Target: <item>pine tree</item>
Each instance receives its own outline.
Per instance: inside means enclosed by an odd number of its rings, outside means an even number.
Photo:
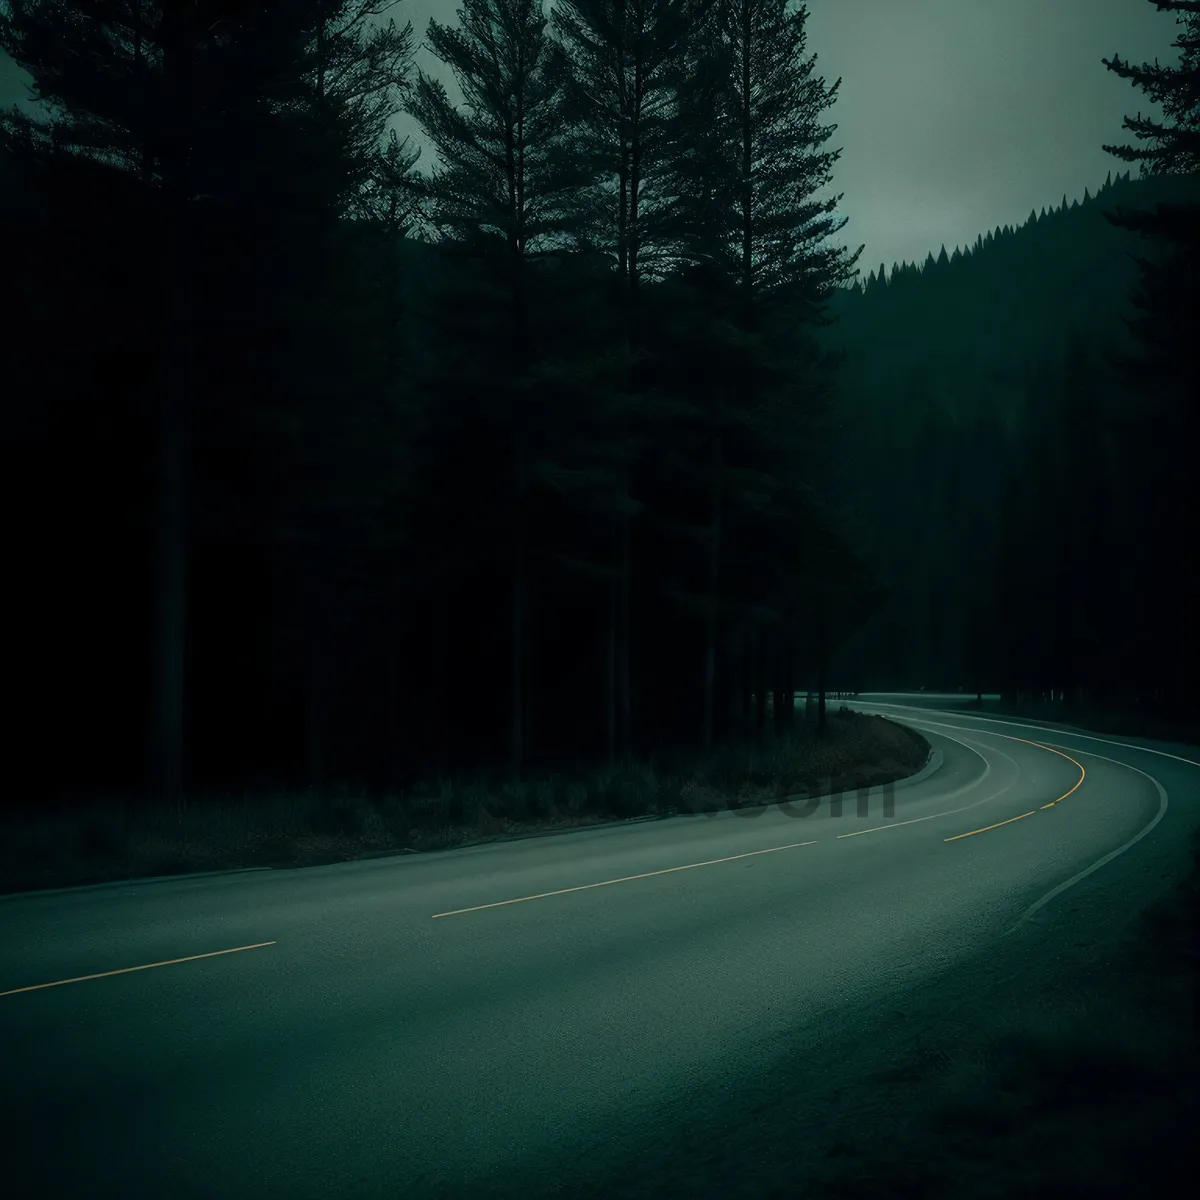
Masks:
[[[738,303],[733,317],[742,340],[745,366],[712,399],[710,408],[711,486],[706,629],[706,730],[711,730],[714,694],[720,543],[727,482],[734,475],[724,443],[733,414],[754,411],[767,378],[754,379],[753,357],[781,305],[790,310],[790,337],[802,339],[804,324],[820,323],[832,293],[853,276],[858,255],[830,243],[846,222],[835,214],[840,197],[817,198],[830,183],[841,151],[826,148],[837,126],[824,124],[824,114],[836,101],[840,80],[829,86],[816,72],[816,54],[807,54],[807,7],[787,0],[720,0],[711,7],[704,67],[695,74],[696,83],[684,87],[684,98],[699,91],[716,102],[711,115],[711,134],[697,160],[715,182],[715,195],[728,197],[730,203],[696,213],[709,261],[720,276],[736,282]],[[782,358],[771,367],[760,357],[760,367],[781,382]],[[692,177],[690,169],[675,173],[681,186]]]
[[[164,804],[183,806],[185,627],[189,535],[187,470],[194,387],[193,306],[197,265],[191,248],[198,206],[210,201],[223,175],[219,156],[205,154],[215,129],[231,135],[247,117],[245,108],[230,118],[228,100],[218,85],[221,62],[229,63],[264,24],[263,14],[249,0],[214,0],[192,4],[155,0],[97,4],[68,0],[53,4],[28,4],[10,0],[0,18],[0,47],[34,76],[36,97],[50,114],[44,123],[15,108],[0,121],[0,138],[20,157],[43,168],[89,168],[92,177],[136,181],[152,194],[150,205],[159,238],[158,277],[146,285],[157,290],[163,326],[157,413],[156,513],[151,728],[148,740],[149,792]],[[256,66],[250,62],[239,98],[246,101],[251,88],[269,79],[281,99],[275,58]],[[274,44],[296,50],[296,40],[280,36]],[[255,100],[260,110],[268,109],[270,90]]]
[[[612,663],[608,712],[610,757],[627,757],[630,749],[630,520],[638,507],[629,494],[631,470],[630,436],[639,418],[635,364],[645,350],[639,327],[640,286],[645,273],[660,277],[682,237],[670,196],[662,188],[672,147],[689,135],[673,102],[687,63],[688,40],[695,23],[692,0],[564,0],[555,7],[552,20],[566,68],[564,116],[596,182],[577,196],[587,218],[578,235],[585,244],[615,258],[620,346],[626,364],[621,389],[612,409],[616,436],[613,481],[613,575],[610,583],[609,658]]]
[[[155,599],[149,790],[162,801],[180,803],[185,792],[182,762],[186,736],[196,762],[212,748],[200,741],[207,701],[198,672],[184,666],[206,658],[214,610],[188,565],[199,554],[209,561],[238,541],[261,545],[272,563],[290,570],[290,500],[256,490],[253,506],[232,499],[233,478],[257,451],[257,477],[272,474],[267,465],[286,461],[319,420],[329,463],[342,422],[303,407],[329,386],[331,364],[357,335],[330,297],[351,306],[351,259],[338,244],[341,220],[357,202],[407,70],[408,33],[368,27],[375,10],[350,0],[161,2],[157,0],[11,5],[0,20],[0,41],[29,69],[52,119],[45,126],[16,111],[3,118],[2,135],[41,176],[48,194],[86,179],[117,195],[141,222],[125,222],[114,208],[107,218],[124,231],[120,270],[131,282],[109,285],[114,308],[131,296],[146,307],[141,361],[158,359],[150,399],[157,409]],[[354,371],[340,376],[342,418],[365,385],[367,346],[359,339]],[[246,623],[268,619],[266,598],[246,589]],[[389,379],[399,374],[394,345],[377,362],[390,356]],[[214,463],[214,445],[229,457]]]
[[[1200,506],[1191,454],[1199,434],[1194,397],[1200,384],[1200,353],[1196,333],[1200,317],[1200,203],[1194,189],[1177,203],[1159,204],[1153,212],[1118,211],[1104,214],[1111,223],[1140,234],[1158,248],[1153,256],[1138,257],[1139,282],[1132,298],[1136,314],[1129,324],[1140,348],[1134,360],[1122,363],[1126,379],[1154,404],[1154,418],[1162,432],[1162,454],[1155,466],[1155,496],[1146,503],[1145,518],[1173,560],[1178,556],[1175,547],[1194,541],[1194,517]],[[1140,90],[1161,107],[1165,118],[1159,122],[1140,116],[1125,118],[1124,127],[1143,146],[1107,145],[1103,148],[1123,161],[1137,163],[1148,176],[1197,176],[1200,158],[1200,3],[1171,0],[1155,0],[1157,9],[1178,13],[1180,63],[1175,67],[1104,60],[1105,67]],[[1200,575],[1194,554],[1185,554],[1169,594],[1179,627],[1177,641],[1161,653],[1176,663],[1190,661],[1197,651],[1194,618],[1182,615],[1200,610]],[[1167,671],[1176,703],[1196,702],[1182,670]]]
[[[570,203],[579,188],[590,181],[590,172],[571,145],[560,114],[567,84],[560,60],[551,52],[541,0],[464,0],[458,29],[430,21],[426,37],[434,54],[450,67],[465,99],[465,111],[454,108],[442,83],[422,73],[407,107],[436,149],[442,165],[413,185],[434,228],[440,233],[486,249],[496,244],[511,321],[505,418],[511,466],[511,763],[518,773],[524,764],[528,743],[528,513],[531,461],[529,415],[518,383],[535,361],[529,292],[531,259],[546,254],[580,226],[579,214]]]
[[[371,21],[395,7],[394,0],[306,0],[314,9],[306,59],[312,130],[317,151],[329,149],[330,136],[336,137],[343,166],[344,189],[337,197],[339,214],[391,219],[393,229],[409,214],[399,212],[404,180],[420,155],[385,127],[410,93],[411,68],[415,50],[411,21],[400,29],[390,17],[386,24],[371,25]]]
[[[729,138],[722,154],[721,176],[737,181],[735,202],[722,238],[726,267],[739,281],[745,303],[751,307],[776,295],[801,295],[818,307],[834,286],[851,277],[858,256],[830,244],[830,239],[845,226],[845,219],[835,215],[841,196],[815,197],[830,181],[841,152],[825,148],[837,127],[821,123],[823,114],[836,102],[840,79],[829,85],[816,72],[817,55],[807,53],[807,7],[792,0],[722,0],[713,7],[715,52],[724,64],[725,105],[713,121]]]
[[[1165,251],[1153,259],[1139,258],[1140,282],[1134,301],[1139,313],[1132,327],[1144,350],[1135,368],[1141,378],[1152,385],[1191,387],[1200,376],[1200,360],[1197,356],[1195,331],[1199,302],[1196,267],[1200,259],[1200,205],[1194,197],[1179,203],[1159,206],[1153,213],[1122,211],[1106,215],[1111,222],[1151,240]],[[1163,68],[1156,63],[1135,67],[1115,57],[1104,66],[1140,89],[1164,110],[1165,121],[1160,123],[1139,116],[1125,119],[1124,127],[1147,147],[1107,146],[1103,149],[1126,161],[1139,163],[1146,174],[1162,176],[1195,175],[1200,167],[1200,108],[1196,99],[1200,76],[1200,4],[1155,0],[1158,8],[1179,13],[1182,31],[1174,44],[1181,52],[1179,67]]]
[[[1200,4],[1192,0],[1150,0],[1158,10],[1178,13],[1177,23],[1183,29],[1173,46],[1180,51],[1180,61],[1177,67],[1162,67],[1158,63],[1135,66],[1116,55],[1102,61],[1107,69],[1145,93],[1149,100],[1162,108],[1165,121],[1159,122],[1140,116],[1126,117],[1122,126],[1138,141],[1150,144],[1139,148],[1128,145],[1104,145],[1105,150],[1124,161],[1141,164],[1147,174],[1195,174],[1200,168],[1200,112],[1197,107],[1196,86],[1197,71],[1200,67]]]

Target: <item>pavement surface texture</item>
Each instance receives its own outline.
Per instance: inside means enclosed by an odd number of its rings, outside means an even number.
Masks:
[[[1019,1001],[1053,993],[1062,973],[1105,962],[1140,911],[1179,883],[1200,817],[1200,749],[973,716],[930,697],[865,696],[849,703],[919,729],[936,751],[919,780],[890,793],[788,805],[609,826],[534,839],[317,867],[147,881],[0,898],[0,1058],[9,1197],[539,1197],[791,1194],[831,1147],[894,1121],[938,1053]]]

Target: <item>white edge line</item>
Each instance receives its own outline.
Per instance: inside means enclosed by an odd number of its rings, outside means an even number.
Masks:
[[[1200,767],[1200,761],[1129,742],[1120,741],[1085,733],[1077,733],[1073,730],[1032,724],[1023,722],[983,716],[971,713],[948,710],[925,709],[918,706],[910,706],[880,702],[880,706],[903,709],[909,712],[926,712],[972,720],[1001,724],[1049,734],[1095,741],[1126,749],[1132,749]],[[970,729],[973,727],[949,726],[960,729]],[[981,729],[974,732],[986,732]],[[1065,746],[1067,750],[1073,747]]]
[[[1159,794],[1160,803],[1158,812],[1148,824],[1133,837],[1086,868],[1054,888],[1028,908],[1025,912],[1003,936],[1014,933],[1042,908],[1059,895],[1128,850],[1154,829],[1166,814],[1169,805],[1167,792],[1158,780],[1146,772],[1116,760],[1089,752],[1077,751],[1136,772],[1147,778],[1153,783]],[[1046,745],[1056,745],[1047,741]],[[1057,746],[1056,748],[1074,748]]]

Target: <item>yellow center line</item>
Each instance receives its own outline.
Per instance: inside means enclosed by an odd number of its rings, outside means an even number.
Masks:
[[[755,856],[817,844],[815,840],[780,846],[669,868],[572,887],[440,913],[433,915],[433,919],[472,912],[555,896],[652,877],[694,868],[724,863]]]
[[[1031,740],[1010,735],[996,734],[1009,740],[1014,740],[1037,747],[1065,758],[1080,769],[1080,778],[1067,792],[1054,800],[1042,805],[1041,809],[1046,810],[1066,798],[1081,786],[1086,776],[1086,771],[1082,764],[1064,752]],[[1032,811],[999,823],[946,838],[944,842],[949,842],[1001,827],[1034,814],[1034,810]]]
[[[884,825],[837,835],[837,840],[845,839],[913,824],[939,818],[951,814],[943,813],[935,813],[924,817],[895,822]]]
[[[995,829],[1024,818],[1035,814],[1035,810],[1030,811],[986,827],[963,833],[944,839],[944,841],[948,842],[972,836],[984,832]]]
[[[274,945],[275,941],[261,943],[194,955],[153,963],[101,972],[52,982],[18,988],[0,992],[0,996],[10,995],[132,972],[160,967]]]

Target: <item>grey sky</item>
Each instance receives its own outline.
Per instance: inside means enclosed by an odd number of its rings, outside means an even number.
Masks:
[[[1122,142],[1121,118],[1146,106],[1143,94],[1105,70],[1099,59],[1117,53],[1134,61],[1174,61],[1175,22],[1145,0],[810,0],[809,38],[825,79],[843,78],[840,99],[831,114],[839,127],[833,143],[845,148],[835,181],[849,222],[842,237],[850,245],[868,244],[860,264],[865,272],[882,262],[923,259],[927,252],[972,243],[978,234],[1001,224],[1023,221],[1028,212],[1095,189],[1109,171],[1125,167],[1100,149],[1103,142]],[[452,24],[461,0],[403,0],[391,13],[401,25],[410,19],[421,42],[430,17]],[[19,76],[10,62],[0,60],[0,100],[6,105],[24,95]],[[451,83],[433,55],[423,48],[416,59],[423,69]],[[396,127],[422,141],[411,120],[402,116]]]

